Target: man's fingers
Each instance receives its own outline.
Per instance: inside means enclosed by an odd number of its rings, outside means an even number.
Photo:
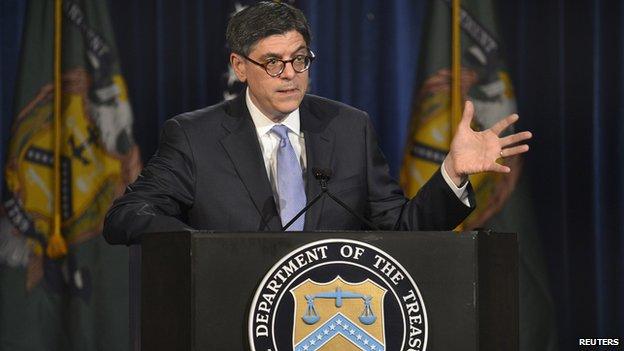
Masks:
[[[493,163],[491,167],[490,166],[490,171],[500,173],[507,173],[511,172],[511,169],[508,167],[497,163]]]
[[[467,100],[465,103],[464,112],[463,110],[462,118],[460,122],[460,126],[470,128],[470,125],[472,121],[474,114],[474,106],[471,101]]]
[[[508,157],[527,152],[529,150],[529,146],[525,144],[521,145],[515,146],[514,147],[506,148],[501,150],[500,155],[503,157]]]
[[[501,147],[503,147],[521,142],[522,141],[530,139],[532,137],[532,133],[527,131],[525,131],[501,138],[500,140],[501,144]]]
[[[490,129],[491,131],[497,135],[499,135],[507,128],[512,124],[516,122],[519,118],[520,117],[516,114],[512,114],[494,124]]]

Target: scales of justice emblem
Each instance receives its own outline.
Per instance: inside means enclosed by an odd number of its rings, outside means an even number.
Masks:
[[[369,279],[356,283],[349,282],[337,275],[331,282],[321,283],[308,279],[295,287],[289,290],[294,299],[293,342],[293,351],[339,350],[344,351],[359,351],[364,350],[381,351],[385,350],[383,301],[387,290]]]

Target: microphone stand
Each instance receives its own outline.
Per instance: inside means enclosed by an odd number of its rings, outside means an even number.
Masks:
[[[327,184],[330,178],[331,171],[327,170],[317,169],[313,169],[315,177],[319,182],[321,188],[321,192],[314,198],[285,225],[282,229],[285,231],[300,217],[314,204],[321,198],[325,195],[329,196],[332,200],[345,209],[352,215],[360,221],[365,224],[371,229],[379,231],[381,229],[373,223],[357,213],[346,204],[338,198],[331,193],[328,189]]]

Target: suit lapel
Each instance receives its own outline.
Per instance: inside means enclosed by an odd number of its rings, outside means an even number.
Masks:
[[[334,144],[334,133],[328,128],[325,120],[310,109],[305,98],[300,107],[300,111],[301,127],[304,133],[307,163],[306,176],[306,194],[308,203],[321,192],[318,180],[314,177],[313,170],[315,168],[331,169],[331,161],[333,156]],[[311,207],[306,213],[304,229],[308,231],[318,229],[322,211],[325,199],[321,199],[320,202]]]
[[[263,223],[258,230],[264,230],[281,231],[281,224],[270,183],[268,179],[256,131],[253,122],[246,106],[244,93],[230,102],[229,117],[222,125],[229,133],[220,141],[231,160],[240,178],[244,184],[256,208],[263,219]]]

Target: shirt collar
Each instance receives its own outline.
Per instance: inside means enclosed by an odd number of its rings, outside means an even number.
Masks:
[[[300,136],[300,118],[299,107],[288,115],[279,123],[274,122],[263,114],[258,107],[255,106],[250,97],[249,89],[247,86],[246,93],[246,103],[259,137],[264,135],[269,132],[274,125],[281,124],[287,126],[291,132],[295,133],[298,136]]]

